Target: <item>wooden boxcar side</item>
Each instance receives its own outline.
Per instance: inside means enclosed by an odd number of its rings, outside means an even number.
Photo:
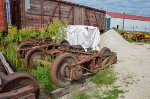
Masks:
[[[0,31],[3,32],[7,32],[7,25],[6,12],[5,0],[0,0]]]
[[[68,21],[69,24],[74,25],[87,25],[99,27],[100,30],[103,31],[105,30],[105,16],[106,12],[105,11],[92,8],[85,6],[72,3],[64,1],[52,0],[16,0],[12,0],[12,20],[13,24],[14,24],[21,28],[24,27],[30,27],[30,26],[38,28],[46,25],[55,19],[59,19],[63,21]],[[20,8],[20,12],[19,10],[18,8]]]

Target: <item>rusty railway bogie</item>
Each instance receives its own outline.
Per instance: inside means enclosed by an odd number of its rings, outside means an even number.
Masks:
[[[44,41],[39,40],[35,40],[35,39],[21,43],[18,47],[16,51],[17,56],[19,59],[19,57],[24,59],[26,54],[27,54],[27,52],[31,50],[33,48],[37,47],[42,48],[46,50],[56,49],[56,48],[64,46],[68,46],[69,44],[69,42],[65,40],[62,41],[57,44],[54,43],[52,39],[46,38],[48,39],[42,40]]]
[[[73,46],[69,46],[68,44],[70,43],[66,43],[66,40],[65,43],[61,43],[60,45],[50,45],[51,48],[49,49],[43,48],[45,47],[37,46],[35,47],[30,49],[26,54],[25,57],[25,63],[26,67],[33,68],[37,67],[36,66],[36,62],[39,58],[41,60],[41,64],[43,64],[43,62],[45,66],[45,63],[48,64],[52,64],[48,62],[43,61],[45,60],[42,60],[44,57],[46,55],[52,58],[53,59],[54,59],[59,55],[65,52],[69,52],[79,54],[85,54],[89,55],[91,53],[86,53],[83,47],[79,45]],[[48,44],[47,46],[49,46]]]
[[[35,64],[37,59],[39,59],[42,65],[51,65],[50,73],[51,77],[50,77],[53,83],[57,85],[56,86],[60,87],[64,87],[72,83],[70,82],[81,78],[84,74],[89,73],[95,74],[101,67],[107,64],[113,64],[117,62],[117,58],[116,53],[109,51],[111,50],[107,48],[103,48],[100,52],[96,51],[85,52],[77,47],[75,46],[69,46],[65,47],[62,47],[62,49],[54,49],[41,51],[43,50],[39,48],[38,47],[34,48],[28,52],[25,59],[26,65],[27,66],[30,68],[35,68],[36,65]],[[50,62],[43,60],[42,56],[43,57],[45,55],[51,56],[51,55],[55,54],[55,53],[59,54],[57,56],[51,64]]]
[[[48,47],[39,46],[33,47],[26,53],[25,58],[25,63],[28,69],[29,68],[36,68],[36,65],[37,61],[44,65],[44,66],[51,65],[50,71],[51,79],[54,84],[59,87],[65,87],[70,84],[71,84],[71,82],[79,79],[83,77],[85,74],[90,73],[94,74],[103,66],[107,64],[113,64],[117,62],[117,58],[116,53],[113,52],[112,53],[110,49],[106,48],[107,47],[102,48],[100,52],[90,50],[86,52],[85,51],[83,47],[79,45],[69,45],[69,42],[68,44],[66,40],[58,45],[53,44],[51,45],[43,45]],[[51,57],[51,56],[55,55],[56,54],[52,63],[45,60],[44,61],[44,56],[46,56],[46,55]]]
[[[9,63],[8,59],[5,59],[5,57],[0,51],[0,99],[21,99],[19,98],[24,99],[38,99],[39,95],[39,86],[35,78],[31,75],[27,73],[23,73],[15,72],[14,69],[10,68],[13,67],[10,65],[13,65]]]
[[[88,72],[93,74],[97,72],[101,67],[103,65],[109,64],[113,64],[116,63],[117,58],[115,53],[111,52],[108,48],[104,48],[100,51],[102,52],[91,54],[84,54],[83,52],[79,54],[75,53],[75,52],[73,53],[69,52],[65,52],[57,57],[52,64],[50,72],[51,74],[51,79],[56,85],[56,86],[60,87],[64,87],[68,85],[73,81],[80,79],[85,74]],[[82,60],[78,60],[84,55],[85,55],[83,60],[83,57]],[[102,62],[106,59],[109,59],[104,63]]]

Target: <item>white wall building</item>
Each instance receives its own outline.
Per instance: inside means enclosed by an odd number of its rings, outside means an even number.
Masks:
[[[139,16],[126,14],[124,13],[125,14],[111,12],[107,12],[106,27],[107,29],[114,28],[122,29],[132,31],[145,31],[150,32],[150,17]]]

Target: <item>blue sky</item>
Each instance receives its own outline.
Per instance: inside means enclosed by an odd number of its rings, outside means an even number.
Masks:
[[[133,14],[137,15],[148,16],[150,17],[150,0],[68,0],[66,1],[71,1],[77,3],[83,4],[86,5],[100,9],[103,9],[107,11],[121,12],[121,13],[125,12],[129,14]]]

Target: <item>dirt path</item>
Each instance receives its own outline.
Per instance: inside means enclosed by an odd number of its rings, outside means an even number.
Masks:
[[[131,44],[124,40],[116,31],[112,30],[110,30],[102,35],[101,37],[101,41],[100,43],[101,47],[107,47],[111,49],[113,51],[117,53],[118,59],[118,63],[114,65],[114,70],[120,74],[118,76],[120,77],[116,84],[129,91],[124,94],[125,98],[126,99],[150,99],[150,44],[141,45]],[[130,77],[130,81],[129,79]]]

